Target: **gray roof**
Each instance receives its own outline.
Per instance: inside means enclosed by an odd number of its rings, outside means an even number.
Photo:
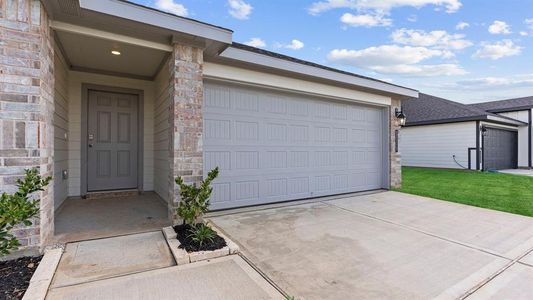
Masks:
[[[423,125],[449,123],[454,122],[483,120],[496,119],[503,123],[507,123],[514,125],[522,122],[506,117],[497,115],[471,105],[467,105],[426,94],[420,93],[418,98],[413,98],[402,102],[402,109],[407,118],[406,126]]]
[[[471,104],[469,106],[488,111],[495,112],[500,112],[516,110],[533,108],[533,96],[529,96],[531,97],[526,97],[510,99],[480,103]]]

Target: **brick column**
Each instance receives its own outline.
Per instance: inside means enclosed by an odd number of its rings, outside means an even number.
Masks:
[[[171,141],[170,162],[172,162],[170,184],[171,200],[169,206],[169,214],[174,223],[178,222],[175,210],[180,200],[178,187],[173,179],[177,176],[182,176],[187,183],[196,183],[202,180],[203,172],[203,154],[202,147],[203,125],[203,48],[181,44],[175,44],[173,53],[170,63],[171,91],[171,114],[170,119],[172,131]]]
[[[54,85],[53,68],[53,47],[48,16],[39,0],[21,0],[17,1],[0,1],[0,168],[0,191],[14,192],[16,180],[22,176],[26,168],[39,168],[42,176],[51,176],[53,172],[53,142],[54,134],[52,121],[54,109],[53,96]],[[46,245],[53,233],[53,181],[47,190],[40,193],[41,205],[40,218],[30,227],[20,227],[13,231],[20,240],[23,248],[35,248]]]
[[[390,117],[390,183],[392,188],[397,188],[401,187],[402,179],[401,160],[401,156],[400,152],[396,152],[396,144],[397,142],[399,147],[400,134],[399,133],[400,128],[398,120],[395,114],[396,108],[401,109],[401,100],[393,99],[391,104]],[[398,139],[396,142],[396,130],[398,130]]]

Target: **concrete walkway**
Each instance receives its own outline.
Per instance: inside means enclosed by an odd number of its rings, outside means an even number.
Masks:
[[[533,299],[533,218],[526,217],[394,192],[385,192],[278,208],[228,214],[210,218],[232,238],[239,243],[246,256],[288,294],[304,299],[489,299]]]
[[[72,243],[68,244],[58,266],[46,299],[163,299],[185,299],[189,300],[202,299],[283,299],[282,295],[240,257],[236,255],[196,263],[177,266],[171,254],[165,239],[160,231],[130,235]]]
[[[244,300],[255,299],[284,299],[282,295],[267,282],[239,256],[234,255],[211,260],[150,271],[98,281],[94,281],[78,285],[52,289],[46,299],[97,299],[101,300],[114,299],[125,299],[132,300],[136,299],[179,300],[200,300],[209,299],[215,300],[240,299]]]
[[[533,176],[533,170],[525,169],[509,169],[507,170],[500,170],[497,172],[502,173],[516,175],[529,176]]]
[[[162,232],[152,232],[148,233],[130,235],[72,243],[68,244],[58,266],[51,286],[54,288],[72,285],[134,273],[167,267],[176,265]]]

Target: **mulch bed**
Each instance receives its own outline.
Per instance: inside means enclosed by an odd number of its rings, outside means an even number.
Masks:
[[[195,242],[190,239],[189,236],[191,233],[192,226],[186,224],[182,225],[178,225],[173,228],[177,234],[177,238],[180,243],[180,248],[184,249],[188,252],[207,251],[211,251],[221,249],[227,245],[225,239],[217,235],[215,237],[211,243],[206,243],[201,246]]]
[[[22,299],[25,292],[28,287],[31,278],[42,258],[42,256],[37,257],[24,257],[13,260],[5,261],[0,261],[0,299]]]

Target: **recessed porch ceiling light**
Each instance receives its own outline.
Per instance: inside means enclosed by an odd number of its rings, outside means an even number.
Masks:
[[[117,50],[113,50],[110,52],[114,55],[118,55],[116,56],[121,55],[121,52]]]

